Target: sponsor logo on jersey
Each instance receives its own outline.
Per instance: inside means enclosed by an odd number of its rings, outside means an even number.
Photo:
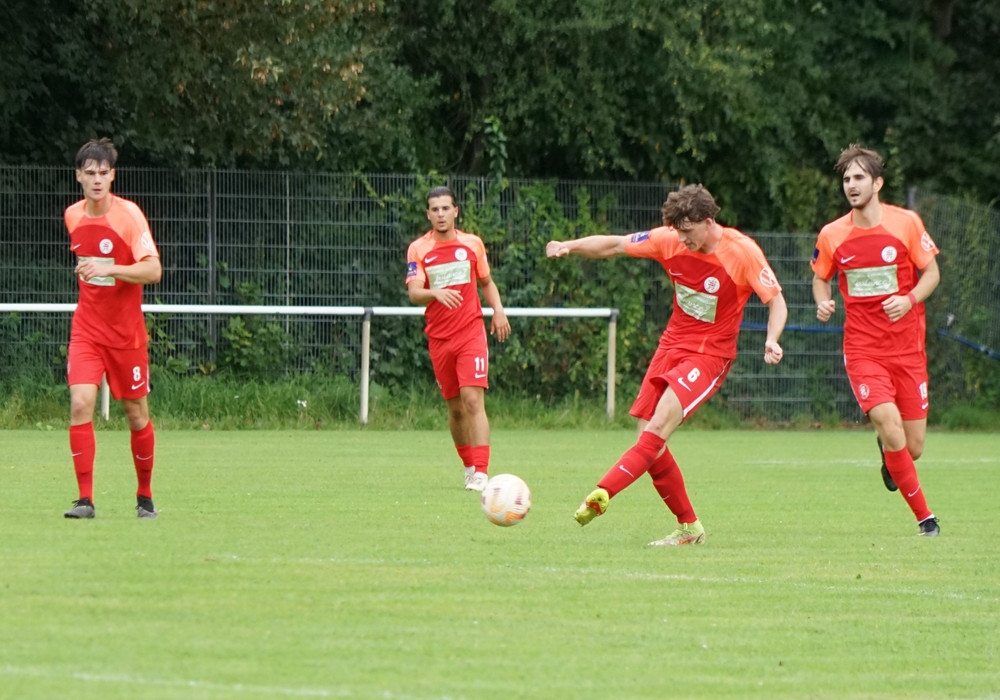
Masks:
[[[471,282],[472,278],[471,273],[471,263],[468,261],[455,261],[457,262],[446,263],[426,268],[430,287],[432,289],[436,289],[467,284]]]
[[[639,243],[648,239],[650,235],[650,231],[647,230],[631,234],[630,239],[630,243]]]
[[[716,317],[718,297],[684,286],[678,282],[674,288],[678,306],[687,314],[698,320],[714,324]]]
[[[920,241],[921,248],[925,251],[930,252],[936,249],[936,245],[928,233],[925,231],[922,235]]]
[[[846,277],[848,294],[853,297],[868,297],[893,294],[899,291],[896,265],[874,267],[847,269],[843,271]]]
[[[148,232],[144,232],[140,238],[140,243],[141,247],[151,252],[155,252],[155,247],[152,240],[151,234],[147,231]]]

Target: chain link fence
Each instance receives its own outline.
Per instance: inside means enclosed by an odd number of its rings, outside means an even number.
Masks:
[[[137,202],[147,214],[165,267],[162,283],[147,290],[146,303],[317,306],[408,306],[404,282],[406,245],[425,230],[424,196],[433,180],[411,175],[126,169],[118,170],[114,191]],[[738,359],[720,397],[747,419],[786,421],[805,416],[862,420],[843,372],[839,327],[815,322],[809,264],[815,233],[753,232],[784,288],[791,315],[782,341],[787,353],[779,367],[766,367],[762,361],[766,308],[753,297],[746,311]],[[1000,218],[994,210],[949,198],[924,196],[913,200],[941,250],[942,285],[928,303],[933,400],[992,400],[999,351]],[[554,300],[541,292],[521,257],[534,254],[543,266],[546,218],[525,218],[525,211],[554,206],[575,222],[593,216],[602,231],[621,233],[658,226],[660,205],[672,187],[664,183],[542,182],[553,202],[537,198],[538,182],[513,180],[500,191],[483,178],[448,179],[471,230],[502,231],[486,240],[495,275],[507,306],[581,306],[571,293]],[[257,357],[279,372],[332,371],[356,378],[359,366],[360,319],[295,316],[224,318],[208,314],[158,314],[149,318],[152,362],[178,373],[211,373],[230,358],[236,337],[257,345]],[[63,209],[81,196],[72,169],[0,165],[0,303],[72,303],[76,297],[73,262],[62,220]],[[68,331],[67,314],[37,313],[0,316],[0,366],[5,374],[27,365],[61,368]],[[389,321],[372,338],[373,374],[402,381],[407,371],[429,378],[419,319]],[[659,332],[670,313],[671,291],[660,266],[641,261],[638,274],[645,278],[642,323]],[[623,360],[622,395],[629,396],[655,343],[647,332],[642,349],[633,349],[634,361]],[[515,333],[558,339],[568,334],[566,323],[548,318],[515,323]],[[594,265],[595,283],[613,285],[617,267]],[[530,392],[530,388],[511,386],[498,374],[495,388]],[[498,359],[515,350],[501,346],[494,349]],[[615,299],[605,299],[599,306],[617,306]],[[588,360],[600,367],[603,357]]]

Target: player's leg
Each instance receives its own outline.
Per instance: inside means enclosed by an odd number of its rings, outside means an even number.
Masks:
[[[78,498],[71,509],[65,512],[64,517],[74,519],[93,518],[95,514],[93,499],[93,474],[96,451],[96,444],[93,421],[98,395],[98,387],[104,374],[103,360],[98,349],[88,342],[71,338],[68,351],[67,375],[70,395],[70,414],[69,443],[78,489]]]
[[[918,477],[913,459],[907,447],[907,440],[899,410],[895,403],[885,402],[872,407],[868,412],[869,418],[875,426],[883,443],[886,466],[900,493],[913,513],[920,526],[920,534],[933,536],[938,534],[938,524],[928,506]]]
[[[153,503],[151,483],[155,459],[155,433],[152,421],[149,418],[148,401],[146,397],[138,399],[123,399],[121,403],[130,427],[130,446],[137,479],[136,506],[137,517],[146,519],[156,518],[158,514]]]
[[[696,515],[687,491],[682,472],[667,446],[648,469],[655,488],[663,501],[677,519],[676,529],[664,538],[649,543],[653,546],[675,546],[703,543],[706,538],[705,529]],[[682,421],[692,414],[719,390],[732,364],[731,360],[722,358],[692,355],[676,363],[667,376],[669,387],[663,398],[673,393],[680,407]]]
[[[487,484],[490,459],[490,428],[485,406],[485,392],[488,387],[489,358],[485,327],[480,325],[472,330],[465,338],[455,341],[455,373],[459,389],[460,408],[466,431],[473,468],[471,472],[467,471],[466,490],[481,492]]]
[[[925,443],[927,419],[929,407],[927,366],[925,353],[921,352],[893,359],[890,368],[892,378],[896,391],[896,405],[900,414],[905,441],[905,451],[914,463],[922,455]],[[923,536],[938,536],[940,529],[937,519],[929,510],[925,505],[926,518],[914,511],[919,523],[919,534]],[[922,497],[926,498],[923,493],[915,465],[913,466],[914,477]]]
[[[137,517],[145,519],[157,518],[157,512],[153,504],[151,486],[155,452],[155,432],[150,417],[147,397],[150,391],[147,347],[134,349],[121,349],[107,348],[103,350],[108,371],[108,383],[113,395],[119,399],[130,428],[130,446],[137,479],[136,504]]]
[[[482,491],[485,487],[488,477],[490,457],[490,428],[487,414],[485,408],[485,388],[478,386],[462,386],[460,390],[460,398],[469,440],[473,471],[466,489],[477,491]]]
[[[444,340],[429,338],[428,345],[431,362],[437,384],[447,407],[449,431],[456,451],[462,463],[465,472],[464,483],[467,488],[475,470],[474,470],[469,431],[460,395],[460,389],[455,367],[457,356],[451,343]]]

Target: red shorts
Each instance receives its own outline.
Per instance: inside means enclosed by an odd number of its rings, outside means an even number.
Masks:
[[[106,375],[110,391],[115,400],[128,399],[132,400],[141,398],[149,394],[148,346],[132,349],[110,348],[85,339],[71,338],[68,350],[67,375],[69,385],[91,384],[100,385],[102,376]]]
[[[485,325],[482,325],[478,333],[474,332],[456,339],[445,340],[428,338],[429,353],[437,382],[444,400],[448,400],[459,396],[461,386],[474,386],[488,388],[488,349]]]
[[[658,402],[669,385],[681,402],[684,419],[718,391],[732,364],[732,359],[699,354],[687,350],[658,348],[646,372],[638,395],[630,410],[630,415],[647,421],[651,420]]]
[[[895,403],[903,420],[921,420],[927,417],[929,403],[928,396],[928,379],[926,353],[919,352],[905,355],[881,358],[867,357],[844,357],[846,371],[858,404],[866,414],[875,406],[885,403]]]

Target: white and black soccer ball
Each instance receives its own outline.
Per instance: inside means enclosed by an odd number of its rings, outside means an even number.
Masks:
[[[531,506],[531,495],[527,484],[520,478],[511,474],[499,474],[489,479],[481,495],[481,507],[487,518],[496,525],[505,527],[515,525],[525,518]]]

